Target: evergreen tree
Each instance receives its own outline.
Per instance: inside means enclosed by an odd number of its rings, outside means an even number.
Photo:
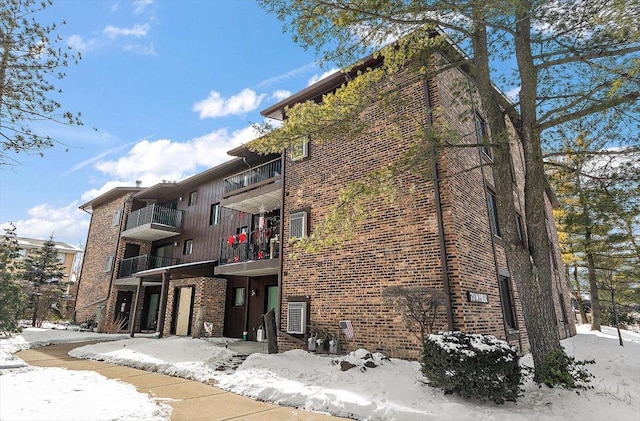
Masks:
[[[28,293],[31,298],[32,326],[39,327],[42,323],[48,317],[53,306],[60,308],[60,302],[66,286],[63,263],[59,260],[55,242],[52,235],[34,254],[25,258],[23,263],[24,267],[24,271],[23,278],[26,284]]]
[[[19,257],[19,248],[16,240],[15,225],[11,224],[5,229],[5,233],[0,239],[0,333],[9,333],[16,330],[18,327],[19,318],[24,308],[25,302],[25,297],[21,286],[18,281],[21,277],[21,269],[17,261]]]

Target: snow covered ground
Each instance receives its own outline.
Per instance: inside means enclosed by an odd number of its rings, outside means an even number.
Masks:
[[[104,360],[115,364],[126,365],[202,381],[213,381],[221,388],[258,399],[341,416],[367,420],[559,420],[573,419],[588,420],[637,420],[640,409],[640,334],[623,331],[624,347],[619,346],[615,329],[603,327],[603,333],[591,333],[588,326],[579,326],[579,335],[561,342],[567,352],[580,360],[595,359],[597,364],[586,366],[596,378],[592,381],[593,389],[577,391],[540,387],[529,381],[524,386],[524,395],[518,402],[500,405],[484,402],[470,402],[429,387],[421,374],[419,363],[393,359],[381,360],[379,355],[372,355],[379,367],[362,369],[363,360],[354,354],[339,358],[313,354],[298,350],[273,355],[253,354],[236,370],[229,369],[234,353],[224,347],[225,339],[196,339],[173,337],[163,339],[143,338],[129,338],[76,348],[70,354],[76,357]],[[22,402],[22,405],[0,405],[0,420],[78,419],[96,420],[117,419],[168,419],[170,410],[129,386],[93,373],[75,372],[60,369],[21,368],[0,370],[0,402]],[[104,338],[113,339],[114,335],[104,335],[48,329],[27,329],[22,334],[10,339],[0,340],[0,365],[14,366],[21,364],[11,353],[30,346]],[[92,401],[81,418],[72,418],[68,412],[71,402]],[[340,371],[339,360],[345,359],[359,366],[347,371]],[[100,395],[101,407],[94,407],[97,399],[81,393]],[[40,392],[34,392],[35,382],[44,384]],[[522,363],[532,365],[530,356],[524,356]],[[56,413],[52,406],[60,406],[62,412]],[[45,385],[54,382],[55,387]]]

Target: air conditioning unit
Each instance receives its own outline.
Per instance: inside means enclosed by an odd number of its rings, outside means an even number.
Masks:
[[[306,237],[307,235],[307,212],[301,211],[290,215],[290,228],[289,237],[292,239]]]
[[[306,334],[307,302],[289,302],[287,308],[287,333],[296,334]]]

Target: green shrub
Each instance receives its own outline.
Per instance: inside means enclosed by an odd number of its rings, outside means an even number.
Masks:
[[[422,366],[422,372],[428,379],[431,386],[441,389],[447,394],[455,393],[467,399],[491,400],[497,404],[502,404],[506,401],[516,401],[521,394],[522,377],[517,350],[506,342],[498,339],[491,335],[470,334],[461,332],[443,332],[436,334],[431,334],[425,339]]]
[[[589,383],[594,376],[586,370],[586,365],[595,363],[595,360],[578,361],[573,357],[566,354],[562,351],[557,351],[550,354],[546,359],[544,367],[536,372],[536,378],[533,380],[540,385],[544,384],[550,387],[559,386],[568,389],[589,389],[593,387]]]

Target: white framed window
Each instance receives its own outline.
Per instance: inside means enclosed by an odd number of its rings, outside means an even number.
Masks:
[[[189,193],[188,200],[188,206],[192,206],[197,204],[198,194],[198,192],[197,191],[193,191]]]
[[[105,262],[104,272],[109,272],[113,270],[114,256],[115,255],[108,255]]]
[[[218,225],[220,221],[220,203],[216,203],[211,205],[210,214],[210,225]]]
[[[112,217],[112,226],[117,226],[120,224],[121,214],[121,210],[117,210],[113,212]]]
[[[289,228],[289,238],[292,239],[306,237],[307,235],[307,211],[302,211],[300,212],[293,213],[290,215]]]
[[[193,252],[193,240],[191,239],[184,241],[184,245],[183,254],[186,255],[191,255]]]
[[[307,157],[309,153],[309,137],[302,137],[300,140],[290,146],[289,150],[291,161],[299,161]]]

